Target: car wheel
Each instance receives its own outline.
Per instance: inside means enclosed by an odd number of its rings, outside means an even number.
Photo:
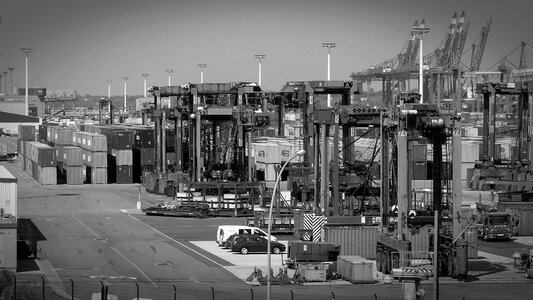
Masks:
[[[272,253],[276,254],[280,254],[281,252],[280,248],[276,246],[277,247],[273,247],[272,249]]]
[[[243,247],[240,249],[240,253],[244,255],[248,254],[249,252],[248,248],[247,247]]]

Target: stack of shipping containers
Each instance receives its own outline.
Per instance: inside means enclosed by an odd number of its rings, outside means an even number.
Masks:
[[[84,165],[84,177],[86,183],[99,184],[105,184],[108,182],[107,177],[107,140],[105,136],[101,134],[86,132],[76,132],[75,134],[77,146],[81,147],[82,164]]]
[[[26,142],[31,141],[35,141],[35,127],[33,126],[19,125],[18,128],[17,153],[18,151],[18,164],[21,169],[26,171]]]
[[[81,159],[81,148],[74,146],[75,142],[75,138],[74,134],[76,130],[68,127],[50,126],[48,129],[50,139],[49,142],[53,143],[56,153],[56,157],[58,164],[58,183],[65,183],[69,185],[74,185],[83,184],[83,167]]]
[[[55,149],[48,145],[35,141],[27,141],[25,144],[25,162],[26,172],[32,176],[35,180],[44,185],[53,185],[57,184],[57,175],[55,155]]]
[[[134,136],[134,143],[132,151],[134,164],[133,165],[133,182],[137,183],[141,182],[143,176],[143,172],[152,171],[154,168],[155,149],[154,146],[154,129],[148,127],[144,128],[140,127],[138,128],[133,128]]]
[[[108,178],[110,183],[127,184],[133,183],[133,159],[132,155],[133,133],[134,132],[121,129],[112,129],[110,130],[106,130],[102,132],[107,137],[108,143]]]

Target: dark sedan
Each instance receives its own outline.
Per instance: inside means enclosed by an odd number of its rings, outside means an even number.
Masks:
[[[264,237],[253,235],[239,235],[233,238],[233,242],[231,246],[231,251],[235,252],[239,252],[245,255],[252,252],[261,252],[266,253],[268,248],[268,240]],[[271,241],[271,253],[278,254],[284,252],[286,249],[285,245],[278,242]]]

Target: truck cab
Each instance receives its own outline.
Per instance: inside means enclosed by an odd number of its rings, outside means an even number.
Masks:
[[[505,239],[507,240],[511,238],[513,226],[511,214],[504,212],[483,212],[478,217],[478,237],[486,241],[498,239]]]

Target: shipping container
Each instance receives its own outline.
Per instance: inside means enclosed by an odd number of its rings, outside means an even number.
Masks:
[[[324,242],[298,241],[293,240],[288,241],[288,246],[287,255],[289,260],[297,262],[319,262],[336,261],[338,256],[340,252],[340,245],[336,243]]]
[[[37,176],[36,180],[43,185],[56,185],[57,183],[57,169],[54,165],[54,167],[47,167],[37,166]]]
[[[340,244],[340,255],[345,256],[352,256],[357,255],[369,259],[376,259],[377,239],[377,226],[324,226],[324,238],[326,242]]]
[[[79,165],[73,166],[69,166],[65,165],[63,168],[64,174],[66,181],[65,183],[68,185],[80,185],[84,183],[83,172],[83,166]]]
[[[122,150],[127,149],[131,150],[132,148],[133,143],[134,139],[134,135],[133,132],[129,131],[114,131],[109,146],[114,149]]]
[[[81,166],[82,164],[82,150],[80,147],[72,146],[59,146],[58,149],[58,161],[62,161],[64,165],[69,166]]]
[[[35,141],[36,139],[36,130],[35,126],[31,125],[19,125],[18,128],[18,139],[25,141]]]
[[[74,132],[78,132],[73,128],[65,127],[55,127],[54,135],[53,140],[54,144],[58,145],[73,146],[75,140],[74,136]]]
[[[32,167],[31,166],[32,173],[30,174],[32,178],[35,178],[33,179],[38,180],[39,176],[38,169],[39,166],[37,162],[33,161],[31,161]]]
[[[133,129],[134,133],[134,144],[136,147],[145,148],[154,147],[154,129],[150,128],[135,128]]]
[[[366,259],[360,256],[337,256],[337,273],[344,279],[350,282],[355,283],[374,283],[374,262]]]
[[[140,148],[134,147],[133,150],[133,163],[131,164],[135,165],[138,164],[142,166],[147,165],[153,165],[155,162],[155,149],[152,147],[145,148],[147,147]]]
[[[119,184],[129,184],[133,183],[133,175],[132,167],[130,164],[129,166],[119,165],[120,166],[116,166],[116,183]]]
[[[85,177],[87,183],[96,184],[106,184],[108,183],[107,176],[107,168],[93,168],[88,166],[84,169],[86,170]]]
[[[37,162],[39,166],[44,167],[55,167],[56,165],[55,153],[55,149],[48,145],[39,142],[31,141],[26,143],[26,157],[29,157],[32,161]]]
[[[0,156],[6,156],[7,154],[7,145],[4,143],[0,143]]]
[[[107,152],[107,138],[103,135],[94,133],[84,132],[75,132],[74,135],[76,138],[76,146],[80,146],[83,150],[84,149],[95,152]]]
[[[133,157],[132,150],[120,150],[112,148],[111,151],[111,155],[115,158],[116,164],[116,165],[123,166],[131,166],[133,162]]]
[[[9,172],[9,170],[4,166],[0,164],[0,207],[3,212],[2,218],[8,215],[16,217],[18,216],[17,211],[17,178]]]

